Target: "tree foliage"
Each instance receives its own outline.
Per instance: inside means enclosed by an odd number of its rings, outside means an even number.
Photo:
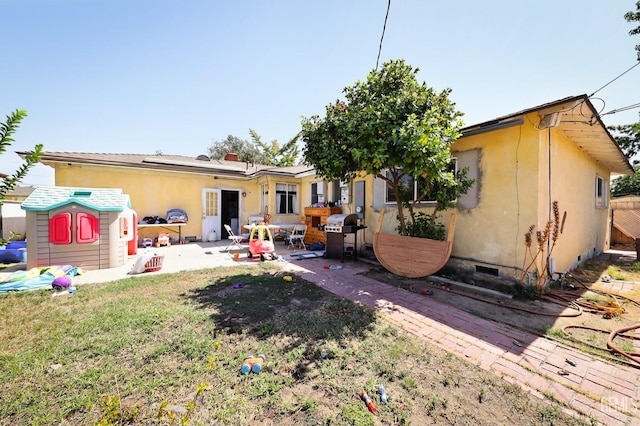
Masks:
[[[226,154],[231,153],[237,154],[239,161],[282,167],[292,166],[296,164],[299,153],[299,147],[296,145],[300,135],[295,136],[289,142],[281,147],[276,139],[269,143],[264,143],[259,135],[254,130],[249,129],[253,141],[248,141],[229,134],[226,139],[214,142],[208,149],[209,158],[223,160]]]
[[[636,1],[636,11],[630,11],[625,14],[624,17],[627,22],[640,22],[640,1]],[[629,31],[629,35],[631,36],[640,34],[640,24],[639,26]],[[635,48],[638,53],[638,60],[640,60],[640,44],[636,44]]]
[[[0,184],[0,205],[2,205],[4,198],[8,192],[12,191],[17,185],[27,174],[30,168],[39,161],[42,153],[43,145],[38,143],[32,152],[27,155],[24,161],[14,173],[3,180]],[[21,122],[27,115],[26,111],[22,110],[17,110],[6,117],[6,123],[0,122],[0,154],[5,153],[9,146],[14,142],[13,135],[18,128]]]
[[[614,138],[626,157],[630,159],[640,153],[640,122],[637,122],[633,124],[610,126],[607,128],[612,131]]]
[[[250,142],[232,135],[228,135],[226,139],[218,141],[214,141],[212,145],[207,149],[210,158],[220,160],[224,159],[225,155],[229,153],[234,153],[238,155],[238,160],[244,162],[253,162],[261,164],[265,161],[259,149]]]
[[[313,116],[302,120],[303,157],[306,163],[315,167],[317,174],[327,180],[339,179],[349,181],[362,173],[376,176],[390,185],[396,195],[400,234],[408,235],[402,205],[408,202],[408,189],[404,184],[409,176],[419,180],[419,193],[411,205],[424,200],[436,188],[437,202],[431,219],[435,220],[437,211],[450,206],[452,201],[467,190],[472,182],[466,179],[466,169],[457,175],[449,169],[453,160],[449,147],[460,136],[461,112],[456,111],[454,103],[449,100],[450,88],[439,92],[416,80],[417,71],[402,60],[394,60],[384,63],[381,69],[371,71],[364,82],[359,81],[343,90],[346,100],[339,100],[326,106],[326,117]]]
[[[635,174],[628,176],[622,176],[612,180],[611,187],[611,193],[612,197],[620,197],[630,195],[640,195],[640,165],[635,165],[634,168]]]
[[[266,160],[262,164],[283,167],[292,166],[296,164],[299,153],[299,148],[297,144],[300,136],[300,132],[281,147],[276,139],[268,143],[264,143],[259,136],[254,130],[250,129],[250,133],[254,146],[258,147]]]

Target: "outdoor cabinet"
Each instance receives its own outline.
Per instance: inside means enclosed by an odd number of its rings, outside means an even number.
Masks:
[[[321,242],[326,245],[326,236],[323,230],[318,229],[319,225],[325,225],[328,217],[334,214],[338,214],[342,213],[342,209],[339,207],[308,207],[304,209],[305,217],[304,221],[307,226],[305,241],[306,244],[312,244],[316,242]]]

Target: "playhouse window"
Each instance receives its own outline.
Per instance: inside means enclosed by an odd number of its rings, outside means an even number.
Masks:
[[[98,218],[92,215],[85,213],[77,213],[76,218],[76,242],[81,244],[84,243],[92,243],[98,239],[99,231],[99,222]]]
[[[56,215],[49,219],[49,242],[53,244],[71,244],[72,240],[72,213],[68,212],[64,212]],[[75,219],[75,239],[77,243],[91,243],[97,240],[99,235],[99,222],[98,218],[90,214],[84,213],[77,213]]]
[[[128,221],[126,217],[119,217],[119,236],[122,240],[123,239],[127,238],[129,234],[129,225]]]
[[[71,244],[71,213],[65,212],[56,215],[49,219],[49,242],[55,244]]]

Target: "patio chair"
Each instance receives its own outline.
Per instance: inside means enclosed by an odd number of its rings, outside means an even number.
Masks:
[[[288,237],[289,239],[289,243],[288,248],[294,248],[298,247],[300,249],[306,249],[306,244],[305,246],[304,240],[306,233],[307,229],[307,225],[303,224],[299,224],[294,226],[292,232]]]
[[[236,235],[231,228],[230,225],[224,224],[224,226],[228,234],[228,238],[230,242],[225,251],[229,252],[228,251],[233,248],[241,249],[242,251],[243,247],[239,244],[242,242],[247,239],[244,236],[240,235]]]

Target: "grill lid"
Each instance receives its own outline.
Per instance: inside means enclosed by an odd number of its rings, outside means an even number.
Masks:
[[[335,214],[328,217],[326,221],[326,225],[337,226],[353,226],[357,225],[358,216],[355,214]]]

